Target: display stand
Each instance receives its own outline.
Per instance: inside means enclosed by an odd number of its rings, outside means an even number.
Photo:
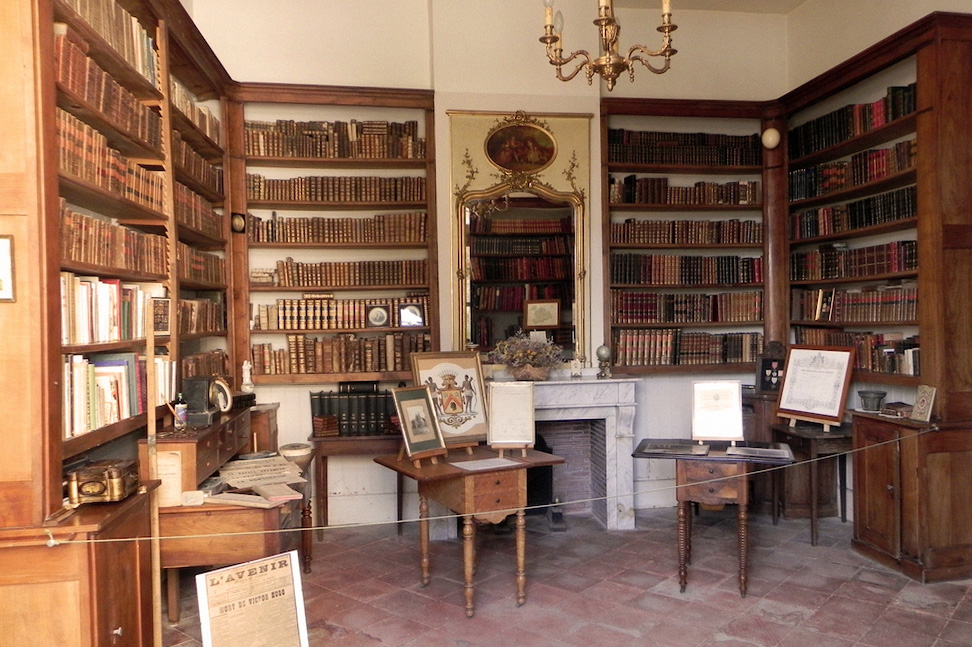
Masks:
[[[513,444],[500,446],[491,445],[491,449],[497,451],[499,457],[502,458],[505,456],[505,451],[510,450],[512,451],[519,450],[521,457],[526,457],[526,453],[527,449],[532,449],[534,445],[533,444],[511,445]]]
[[[805,416],[797,416],[790,415],[784,416],[788,421],[788,426],[794,429],[797,425],[797,421],[802,421],[821,424],[823,432],[830,432],[832,423],[831,421]]]
[[[438,464],[438,456],[446,456],[449,450],[442,448],[437,448],[411,454],[406,458],[413,463],[416,469],[422,469],[422,459],[429,458],[431,464]],[[403,461],[406,457],[406,450],[404,442],[400,448],[398,454],[398,461]]]

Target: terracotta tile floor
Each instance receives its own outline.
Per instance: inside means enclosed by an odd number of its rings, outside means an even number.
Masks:
[[[546,647],[754,647],[966,647],[972,644],[972,580],[922,585],[864,558],[850,549],[851,525],[836,518],[821,519],[819,546],[810,546],[808,520],[783,519],[775,528],[767,515],[751,515],[748,597],[739,597],[737,583],[735,508],[703,512],[694,520],[693,555],[686,592],[678,591],[674,508],[639,512],[635,531],[607,532],[589,516],[567,515],[565,532],[552,532],[544,516],[528,516],[527,604],[515,606],[513,535],[482,526],[478,534],[475,618],[464,617],[460,540],[432,542],[432,581],[427,588],[419,585],[417,527],[410,523],[398,537],[393,526],[328,529],[314,547],[313,573],[302,577],[310,644],[349,647],[476,647],[485,646]],[[190,570],[183,573],[180,623],[172,625],[163,619],[165,647],[195,647],[201,644],[197,604]]]

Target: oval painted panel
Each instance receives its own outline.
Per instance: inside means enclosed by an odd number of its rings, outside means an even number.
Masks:
[[[551,134],[544,129],[534,125],[524,124],[514,124],[500,127],[490,133],[485,142],[485,152],[490,162],[501,169],[509,171],[532,173],[538,172],[551,164],[557,153],[556,144]]]

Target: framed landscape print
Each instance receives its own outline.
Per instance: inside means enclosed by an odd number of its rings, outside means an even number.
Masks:
[[[479,355],[475,352],[425,352],[411,354],[410,358],[415,384],[428,387],[430,392],[438,425],[447,444],[476,443],[487,438],[487,416],[484,385]]]
[[[841,424],[853,365],[854,348],[792,346],[788,353],[777,413],[781,417],[787,417],[825,424]]]
[[[524,302],[523,327],[526,330],[537,329],[552,329],[559,327],[560,315],[559,309],[560,303],[558,300],[528,300]]]
[[[430,392],[427,386],[416,386],[414,387],[402,387],[393,389],[392,394],[401,425],[406,454],[411,458],[437,454],[446,448],[434,411]]]

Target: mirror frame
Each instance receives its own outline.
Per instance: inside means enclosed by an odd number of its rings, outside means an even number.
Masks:
[[[536,175],[516,171],[502,174],[502,181],[484,189],[477,190],[457,189],[454,216],[454,257],[453,292],[458,298],[458,306],[454,320],[454,348],[466,348],[470,341],[468,315],[470,267],[466,241],[468,237],[466,211],[471,203],[505,197],[539,197],[551,202],[569,205],[573,212],[574,238],[574,296],[572,310],[575,343],[574,358],[583,367],[589,366],[587,354],[588,344],[587,314],[588,310],[587,269],[588,225],[585,207],[585,197],[583,191],[564,192],[540,181]],[[471,165],[467,153],[465,165]]]

